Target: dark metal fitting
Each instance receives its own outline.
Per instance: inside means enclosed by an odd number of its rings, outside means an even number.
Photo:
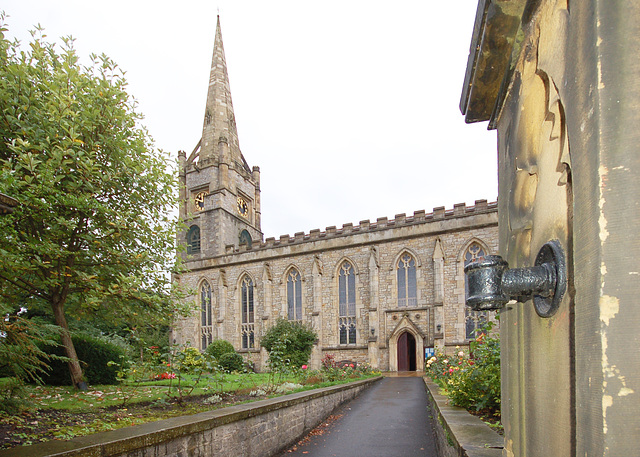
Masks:
[[[466,266],[464,270],[467,278],[467,284],[466,304],[475,311],[484,311],[502,309],[511,299],[523,302],[533,298],[536,311],[541,317],[551,317],[557,310],[566,290],[567,278],[567,270],[564,252],[559,242],[555,240],[547,243],[540,249],[533,267],[509,269],[508,263],[499,256],[488,255],[481,259]]]

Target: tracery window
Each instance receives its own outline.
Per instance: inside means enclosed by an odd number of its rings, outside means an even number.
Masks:
[[[302,303],[301,280],[300,273],[295,268],[291,268],[287,275],[287,294],[288,316],[288,320],[302,320]]]
[[[187,235],[187,254],[193,254],[201,252],[201,245],[200,228],[196,225],[192,225],[189,229]]]
[[[404,253],[400,258],[397,265],[397,277],[398,307],[417,306],[417,292],[416,269],[416,263],[414,257],[408,253]]]
[[[205,280],[200,287],[200,298],[201,320],[200,324],[201,330],[201,349],[204,350],[211,343],[213,338],[212,311],[212,290],[210,284]]]
[[[254,320],[254,293],[253,282],[249,276],[245,276],[241,282],[241,331],[242,349],[249,349],[255,347]]]
[[[472,339],[476,338],[478,330],[482,329],[487,322],[488,315],[486,311],[473,311],[468,307],[465,306],[465,339]],[[481,259],[486,255],[483,247],[478,242],[474,242],[469,245],[464,254],[464,266]]]
[[[355,280],[355,273],[353,267],[350,262],[344,261],[340,267],[338,288],[339,290],[339,338],[340,344],[356,344],[356,303]]]

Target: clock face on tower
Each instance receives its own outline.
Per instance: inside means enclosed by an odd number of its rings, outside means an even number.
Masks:
[[[248,217],[249,210],[247,202],[241,197],[237,197],[237,210],[240,215],[244,217]]]
[[[204,201],[206,194],[207,196],[209,192],[203,191],[197,193],[194,197],[194,204],[196,211],[200,211],[204,209]]]

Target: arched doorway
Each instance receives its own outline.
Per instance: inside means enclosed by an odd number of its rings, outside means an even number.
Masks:
[[[399,336],[397,346],[397,355],[398,371],[416,371],[416,340],[412,333],[408,332],[404,332]]]

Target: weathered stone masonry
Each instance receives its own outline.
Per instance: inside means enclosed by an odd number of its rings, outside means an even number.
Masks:
[[[401,329],[414,332],[424,347],[440,347],[465,344],[465,326],[463,254],[470,243],[477,242],[490,253],[497,252],[497,217],[496,204],[478,200],[474,206],[457,205],[454,210],[437,209],[432,213],[416,212],[411,218],[398,214],[394,220],[379,219],[375,224],[364,220],[357,227],[346,223],[340,230],[330,226],[323,232],[298,233],[294,237],[284,236],[277,240],[272,238],[252,247],[228,247],[224,255],[189,261],[190,272],[179,278],[184,286],[197,290],[203,281],[209,282],[215,291],[212,305],[216,319],[214,338],[227,339],[240,349],[240,280],[245,275],[251,277],[254,285],[256,345],[245,353],[260,368],[264,367],[266,354],[259,351],[259,337],[279,317],[287,318],[286,273],[293,266],[301,273],[303,320],[312,326],[320,337],[313,355],[312,365],[317,366],[324,352],[332,352],[339,358],[367,362],[381,369],[395,369],[389,349]],[[348,260],[356,270],[356,345],[339,345],[338,324],[337,270],[344,260]],[[417,264],[417,306],[399,307],[397,301],[396,266],[398,257],[405,252],[411,253]],[[175,332],[176,343],[198,345],[200,320],[196,316],[180,323],[180,330]],[[443,285],[444,295],[438,299],[434,291],[434,253],[437,242],[444,253]]]

